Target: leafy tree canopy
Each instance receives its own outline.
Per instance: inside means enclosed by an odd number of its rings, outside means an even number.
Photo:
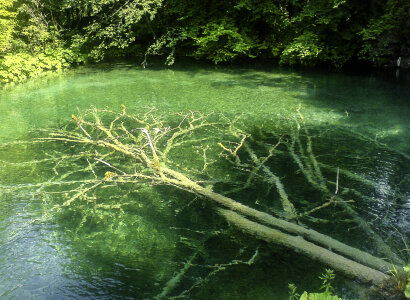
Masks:
[[[165,55],[167,64],[172,64],[177,56],[191,56],[212,61],[216,63],[232,61],[238,58],[267,58],[276,59],[283,65],[309,65],[326,64],[339,68],[349,62],[360,60],[377,65],[390,64],[399,57],[410,57],[410,4],[404,0],[349,1],[343,0],[313,0],[309,1],[291,0],[268,1],[264,0],[232,0],[228,1],[198,0],[187,1],[171,0],[0,0],[0,52],[3,58],[0,69],[4,70],[4,57],[18,53],[28,53],[34,56],[40,53],[50,53],[49,49],[61,51],[70,51],[70,63],[82,62],[86,60],[99,61],[107,57]]]

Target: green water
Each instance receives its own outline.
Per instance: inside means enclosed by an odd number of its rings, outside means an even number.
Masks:
[[[57,187],[42,192],[41,185],[54,176],[55,161],[33,164],[34,160],[43,160],[56,153],[75,154],[78,148],[69,149],[64,146],[21,143],[41,134],[34,129],[61,128],[71,122],[71,116],[92,107],[120,110],[123,103],[129,112],[137,114],[154,105],[156,115],[166,120],[170,114],[192,111],[223,114],[231,120],[238,116],[242,122],[242,129],[255,138],[252,145],[260,156],[267,155],[264,145],[275,144],[281,136],[285,141],[295,129],[299,110],[303,115],[304,125],[312,142],[312,147],[325,179],[334,183],[336,178],[336,168],[340,167],[340,188],[346,200],[354,200],[352,207],[377,235],[403,260],[407,259],[404,242],[410,236],[410,180],[409,173],[410,107],[408,103],[410,96],[409,82],[383,79],[376,77],[320,72],[300,72],[264,67],[218,67],[188,64],[169,69],[155,65],[143,70],[138,65],[123,63],[77,69],[57,77],[37,79],[0,91],[0,237],[0,297],[6,299],[151,299],[160,294],[167,283],[200,248],[193,265],[182,278],[168,296],[182,295],[189,299],[287,299],[287,284],[294,283],[302,290],[318,291],[320,284],[319,276],[326,267],[286,249],[268,245],[231,228],[213,212],[208,203],[174,187],[144,185],[136,189],[126,184],[99,190],[94,196],[106,204],[125,203],[121,209],[99,210],[80,205],[72,210],[51,216],[49,208],[67,198]],[[369,233],[363,232],[346,212],[335,207],[317,214],[312,218],[302,220],[304,224],[375,255],[382,256]],[[277,155],[266,163],[282,181],[297,210],[309,210],[324,202],[324,198],[308,184],[288,155]],[[263,211],[277,213],[278,203],[270,201],[278,195],[261,179],[256,179],[249,188],[228,196]],[[206,176],[215,180],[214,189],[223,192],[244,184],[249,174],[233,168],[213,151],[208,154],[218,162],[210,166]],[[337,273],[336,292],[347,299],[354,299],[368,288]],[[175,158],[179,165],[196,168],[197,157],[176,153]],[[236,260],[247,261],[258,252],[254,264],[233,264],[216,272],[216,265],[229,264]],[[212,138],[208,143],[211,148],[227,137],[218,132],[208,131]],[[59,174],[75,171],[84,161],[58,167]],[[69,180],[92,178],[89,173],[74,173]],[[307,142],[307,134],[301,137],[301,143]],[[106,170],[102,168],[97,175],[102,176]]]

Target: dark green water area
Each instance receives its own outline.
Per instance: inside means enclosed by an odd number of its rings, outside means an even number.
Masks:
[[[326,266],[290,249],[260,240],[228,224],[213,208],[213,203],[179,187],[141,180],[133,182],[110,182],[110,174],[134,172],[137,163],[123,155],[114,156],[109,150],[67,142],[39,142],[38,138],[47,137],[53,131],[75,132],[76,136],[94,135],[86,125],[74,122],[71,115],[90,118],[89,109],[105,109],[142,117],[156,125],[149,128],[161,162],[205,186],[248,206],[278,217],[285,217],[281,199],[286,196],[299,216],[295,223],[308,227],[381,258],[394,257],[407,264],[410,229],[410,81],[373,76],[320,71],[292,71],[267,66],[219,67],[189,63],[169,68],[153,65],[143,70],[137,63],[114,63],[81,68],[56,76],[32,80],[0,91],[0,299],[7,299],[199,299],[288,299],[288,283],[294,283],[300,291],[318,292],[321,285],[320,274],[324,273]],[[378,299],[367,295],[370,286],[336,272],[335,293],[346,299]],[[208,127],[179,139],[169,153],[167,162],[161,161],[168,141],[155,138],[173,128],[188,128],[195,117],[202,118]],[[144,133],[129,120],[119,120],[139,139],[145,139]],[[337,188],[337,203],[319,208],[333,197]],[[125,143],[130,141],[118,133],[115,138]],[[259,158],[259,166],[251,157],[249,149]],[[240,142],[244,138],[248,150]]]

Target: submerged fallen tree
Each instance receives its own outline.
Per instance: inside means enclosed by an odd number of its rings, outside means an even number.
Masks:
[[[103,215],[108,211],[117,210],[120,217],[123,203],[107,203],[99,200],[97,196],[99,190],[122,185],[136,188],[144,186],[164,185],[174,187],[194,194],[211,204],[215,212],[234,228],[268,243],[293,250],[322,263],[347,276],[381,287],[392,278],[390,269],[395,268],[398,275],[404,274],[401,260],[358,214],[339,191],[345,189],[339,185],[339,170],[337,169],[336,182],[329,182],[322,174],[321,168],[323,164],[317,161],[312,149],[312,142],[300,110],[295,117],[293,131],[289,136],[272,134],[270,141],[257,141],[244,127],[239,116],[230,120],[221,114],[204,115],[197,112],[169,115],[163,119],[158,117],[153,108],[140,116],[129,114],[123,106],[120,112],[104,109],[90,109],[81,116],[72,116],[73,122],[60,129],[43,130],[33,142],[47,145],[50,152],[36,160],[20,163],[25,166],[35,164],[50,169],[54,175],[48,181],[28,185],[45,198],[44,202],[52,204],[47,209],[47,214],[54,215],[73,209],[73,215],[77,217],[87,210],[79,219],[78,226],[86,225],[90,216]],[[362,232],[373,239],[377,255],[383,254],[384,259],[343,243],[327,235],[307,227],[302,222],[316,219],[313,215],[331,208],[337,208],[350,215]],[[276,156],[287,155],[287,159],[293,163],[302,179],[320,195],[305,210],[292,196],[292,188],[286,186],[277,172],[268,161]],[[273,190],[277,199],[275,210],[267,209],[257,209],[233,199],[260,181]],[[157,298],[164,298],[169,295],[200,255],[197,248],[194,254],[168,282]],[[167,253],[172,251],[171,243],[158,234],[158,238],[151,241],[150,245],[161,244]],[[226,179],[226,165],[234,170],[233,174],[241,174],[241,180]],[[250,265],[258,254],[258,250],[249,261],[235,261],[227,266],[241,263]],[[9,190],[26,189],[28,184],[12,186]],[[220,265],[214,267],[212,274],[225,268]],[[122,221],[118,220],[114,225],[110,223],[109,228],[117,228]],[[185,295],[200,282],[198,282],[180,295]],[[57,195],[55,202],[46,200]],[[330,192],[330,186],[335,188],[335,192]],[[143,228],[151,228],[147,222]],[[105,239],[101,239],[101,245],[105,245]],[[345,174],[351,174],[345,170],[340,170]],[[221,164],[223,172],[217,167]]]
[[[151,184],[170,185],[201,196],[214,203],[217,212],[231,224],[243,231],[265,241],[285,247],[301,253],[321,262],[346,275],[381,287],[389,277],[391,263],[313,230],[297,224],[294,220],[337,202],[349,205],[337,197],[338,182],[335,191],[327,203],[307,212],[298,214],[290,201],[280,180],[264,163],[275,151],[277,145],[272,147],[267,157],[261,158],[256,155],[247,141],[249,135],[233,127],[234,121],[228,120],[221,115],[204,115],[193,112],[183,115],[174,115],[178,125],[171,127],[163,120],[156,118],[152,110],[139,117],[128,114],[123,106],[121,113],[105,109],[100,110],[94,109],[88,111],[82,116],[72,116],[76,128],[50,131],[48,137],[38,138],[37,142],[61,142],[68,145],[77,144],[87,147],[82,152],[87,155],[88,164],[87,169],[94,173],[95,178],[60,205],[53,208],[59,210],[71,205],[92,191],[106,184],[126,183],[137,184],[144,182]],[[224,135],[234,137],[234,141],[219,141],[219,147],[223,149],[219,156],[225,157],[237,166],[244,166],[239,156],[240,150],[245,149],[254,165],[247,184],[250,184],[254,171],[261,169],[278,190],[286,220],[275,217],[265,212],[257,210],[216,192],[209,186],[204,186],[200,180],[190,179],[202,173],[213,163],[207,156],[208,146],[197,150],[202,160],[202,169],[188,170],[170,158],[175,152],[179,155],[191,147],[193,142],[203,142],[207,140],[212,128],[223,128],[228,132]],[[311,149],[311,141],[308,139],[307,154],[299,157],[294,152],[295,140],[290,143],[290,153],[309,182],[324,192],[329,193]],[[112,169],[104,173],[104,177],[98,177],[92,167],[99,164]],[[125,164],[116,164],[109,158],[116,156],[129,161]],[[401,274],[403,268],[397,267]],[[92,156],[93,162],[88,161]],[[231,147],[225,146],[227,142]]]

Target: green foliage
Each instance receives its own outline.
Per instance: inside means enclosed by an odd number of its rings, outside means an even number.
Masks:
[[[365,31],[371,20],[378,20],[386,4],[380,1],[359,3],[340,0],[284,1],[268,1],[238,0],[233,2],[223,1],[199,1],[189,2],[168,0],[158,12],[160,17],[155,20],[156,29],[161,35],[146,54],[163,54],[168,49],[168,61],[173,61],[175,54],[190,55],[200,58],[205,58],[215,62],[231,61],[239,57],[260,57],[280,59],[281,64],[311,66],[319,63],[332,65],[338,68],[359,56],[363,58],[366,52],[374,50],[374,45],[366,42],[367,37],[360,33]],[[404,23],[407,7],[403,3],[395,5],[394,15],[385,16],[390,23],[393,17],[400,15],[400,22],[395,21],[391,27],[396,30],[403,26],[410,27]],[[402,35],[402,40],[408,42],[409,38],[405,31]],[[400,50],[405,55],[410,47],[406,46]],[[385,47],[390,51],[394,44],[390,44]],[[382,23],[381,27],[385,28],[387,23]],[[403,0],[393,0],[398,3]]]
[[[282,2],[244,0],[232,2],[220,1],[216,2],[202,1],[187,2],[171,0],[164,3],[167,9],[159,11],[161,21],[157,23],[169,25],[165,33],[161,27],[157,27],[157,31],[162,33],[155,43],[155,51],[152,47],[146,54],[161,54],[167,48],[171,58],[176,54],[189,55],[198,58],[205,58],[216,63],[220,62],[231,61],[239,57],[267,57],[278,56],[283,49],[283,40],[289,40],[290,18],[286,7],[286,1]]]
[[[51,71],[58,71],[67,68],[73,64],[84,62],[85,56],[81,54],[73,48],[68,50],[62,38],[62,31],[56,20],[52,17],[51,6],[46,6],[53,2],[46,2],[38,0],[29,0],[27,1],[9,1],[9,9],[14,10],[9,15],[9,19],[13,21],[13,26],[8,29],[9,37],[2,42],[4,50],[4,54],[0,59],[0,82],[7,83],[22,81],[30,77],[36,77]],[[0,5],[6,0],[1,0]]]
[[[9,52],[14,53],[25,52],[35,54],[33,53],[45,52],[47,48],[63,47],[63,43],[62,41],[58,23],[49,14],[53,13],[48,12],[50,8],[46,6],[44,1],[36,0],[30,0],[24,1],[16,0],[14,3],[14,8],[16,11],[15,22],[15,26],[12,39],[11,47]]]
[[[297,293],[297,287],[293,284],[289,284],[288,286],[289,296],[289,300],[295,300],[299,299],[300,296],[301,295]]]
[[[175,53],[177,45],[187,39],[191,38],[189,32],[181,27],[180,29],[170,30],[159,38],[153,43],[149,46],[145,54],[145,58],[148,55],[164,55],[164,49],[167,53],[166,62],[167,65],[173,65],[175,61]]]
[[[48,71],[57,71],[68,67],[75,63],[82,62],[83,58],[82,56],[77,54],[70,50],[60,48],[58,49],[49,49],[44,53],[33,54],[27,53],[23,53],[9,54],[4,57],[0,65],[0,82],[7,83],[22,81],[30,77],[40,76]]]
[[[405,294],[406,298],[410,298],[410,261],[404,268],[405,272],[406,270],[407,276],[407,281],[405,290]]]
[[[219,1],[197,0],[190,1],[170,0],[63,0],[0,0],[0,55],[0,62],[3,81],[12,81],[16,78],[23,78],[37,74],[31,58],[27,63],[19,62],[26,52],[33,56],[42,54],[41,60],[58,61],[65,67],[65,62],[76,61],[68,58],[65,52],[63,61],[48,52],[52,49],[63,54],[62,49],[68,49],[83,61],[100,61],[108,57],[137,56],[145,55],[144,66],[148,55],[166,55],[166,63],[172,65],[178,55],[210,60],[215,63],[229,62],[239,58],[274,58],[284,65],[297,65],[310,66],[325,64],[340,68],[348,62],[358,59],[369,60],[378,65],[390,64],[401,56],[410,57],[410,4],[404,0],[394,0],[366,2],[354,2],[343,0],[317,0],[305,1],[295,0],[263,1],[251,0]],[[48,71],[50,67],[38,67]],[[12,74],[4,75],[10,69]],[[58,62],[55,68],[60,69]],[[23,64],[27,66],[16,67]]]
[[[363,45],[359,54],[362,59],[368,59],[377,64],[381,64],[388,63],[391,58],[396,58],[400,56],[410,56],[410,20],[409,16],[410,12],[410,2],[403,0],[388,0],[384,9],[383,15],[371,19],[368,26],[359,32],[363,40]]]
[[[299,300],[342,300],[342,298],[326,293],[312,293],[304,292],[300,298]]]
[[[390,291],[397,293],[401,296],[404,294],[406,298],[410,298],[410,261],[406,264],[408,265],[403,267],[404,271],[404,273],[398,270],[401,269],[397,267],[392,263],[391,271],[390,269],[389,271],[392,279],[393,287]],[[408,249],[405,250],[408,251]]]
[[[290,294],[289,300],[293,300],[297,299],[302,300],[343,300],[340,297],[333,295],[334,289],[330,282],[335,278],[334,271],[330,269],[326,269],[324,274],[323,274],[318,277],[322,280],[322,284],[320,288],[326,290],[321,293],[311,293],[306,291],[300,296],[297,292],[297,287],[293,284],[289,284],[288,288],[289,290],[289,296]]]
[[[296,65],[313,65],[320,59],[323,54],[324,45],[321,44],[318,38],[313,32],[308,32],[304,34],[295,38],[292,43],[288,45],[282,53],[280,62],[281,64]]]
[[[313,65],[317,63],[324,63],[339,67],[343,66],[347,61],[353,57],[358,48],[360,41],[357,37],[357,30],[363,26],[366,19],[370,16],[372,11],[367,10],[367,4],[357,4],[353,2],[349,3],[343,0],[315,0],[307,2],[298,13],[293,16],[294,27],[294,39],[290,42],[281,56],[281,63],[307,65]]]
[[[8,50],[9,50],[11,41],[12,35],[14,31],[16,13],[13,9],[13,4],[14,0],[0,0],[0,55]]]
[[[335,277],[334,271],[330,269],[326,269],[324,274],[318,277],[322,280],[322,285],[320,289],[324,289],[325,291],[325,293],[330,293],[330,294],[334,292],[334,288],[332,287],[331,282]]]
[[[220,23],[211,23],[201,27],[201,33],[195,39],[195,45],[197,48],[194,54],[199,58],[205,57],[216,63],[231,60],[240,54],[252,57],[252,55],[248,53],[252,46],[251,39],[247,37],[244,33],[239,33],[239,28],[231,24],[224,22]]]
[[[102,0],[80,1],[69,0],[65,2],[62,8],[68,16],[66,20],[68,26],[71,31],[72,42],[72,46],[86,53],[93,61],[99,61],[103,59],[107,56],[121,56],[127,53],[135,43],[138,38],[142,38],[149,33],[149,29],[138,23],[142,21],[150,28],[151,22],[163,0],[127,1],[123,0],[119,1],[115,0]]]

